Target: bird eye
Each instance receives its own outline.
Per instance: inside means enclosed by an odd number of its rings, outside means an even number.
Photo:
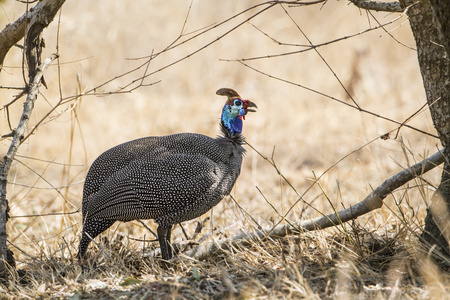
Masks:
[[[243,105],[242,104],[242,101],[241,101],[237,99],[234,100],[234,105],[239,106]]]

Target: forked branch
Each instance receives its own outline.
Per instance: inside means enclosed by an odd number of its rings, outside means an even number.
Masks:
[[[27,26],[30,24],[34,24],[39,23],[44,28],[48,26],[53,19],[57,12],[65,2],[65,0],[43,0],[45,1],[40,1],[33,7],[14,22],[5,26],[5,27],[0,33],[0,73],[2,69],[4,59],[11,47],[12,47],[24,37],[27,30]]]
[[[386,180],[372,192],[362,201],[350,207],[339,212],[316,218],[302,221],[295,223],[279,225],[273,228],[260,230],[250,233],[244,233],[231,238],[203,245],[191,250],[187,251],[184,255],[198,260],[202,260],[223,250],[250,246],[254,241],[263,240],[268,238],[273,239],[283,238],[287,235],[298,233],[323,229],[339,225],[359,217],[381,207],[384,199],[391,193],[411,180],[431,170],[444,162],[443,149],[428,158],[400,172]]]

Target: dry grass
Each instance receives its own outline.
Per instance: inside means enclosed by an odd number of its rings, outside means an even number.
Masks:
[[[81,214],[45,215],[50,213],[73,212],[81,207],[82,181],[91,162],[103,151],[119,143],[143,136],[188,132],[197,132],[213,136],[218,134],[218,117],[224,100],[213,93],[220,87],[231,87],[258,104],[258,112],[247,117],[244,130],[248,143],[274,162],[282,175],[250,147],[233,194],[202,218],[211,217],[195,241],[204,243],[277,223],[302,194],[305,201],[297,204],[287,218],[296,221],[341,209],[359,201],[387,177],[435,152],[439,141],[403,126],[397,139],[381,140],[379,136],[397,128],[393,123],[361,112],[305,89],[267,77],[236,62],[222,61],[296,51],[303,47],[277,44],[265,35],[287,44],[307,44],[307,40],[281,7],[276,7],[255,18],[199,53],[146,79],[145,83],[162,82],[130,92],[102,97],[84,96],[57,108],[22,147],[10,174],[9,194],[12,218],[8,224],[9,236],[19,269],[11,284],[3,286],[1,296],[8,298],[125,298],[133,296],[137,299],[156,298],[345,298],[446,298],[450,278],[435,268],[418,246],[417,235],[421,231],[426,205],[441,176],[438,168],[393,194],[381,209],[350,224],[329,230],[299,235],[276,241],[256,241],[249,249],[234,249],[202,262],[181,257],[178,263],[165,268],[153,254],[157,247],[152,235],[138,222],[117,223],[90,249],[91,257],[83,268],[74,261],[81,225]],[[88,90],[137,66],[141,61],[124,59],[146,56],[164,49],[180,34],[189,8],[187,0],[173,2],[136,0],[132,3],[121,1],[67,1],[62,10],[59,39],[57,43],[57,20],[44,32],[46,57],[59,46],[61,74],[55,64],[45,75],[49,87],[38,101],[31,123],[35,124],[60,100],[60,91],[66,97]],[[395,40],[383,30],[377,30],[318,49],[360,106],[366,110],[402,122],[426,103],[415,51],[402,45],[415,46],[407,21],[404,17],[386,27]],[[376,26],[374,19],[347,3],[330,1],[322,7],[285,8],[313,43],[322,43]],[[314,51],[246,62],[259,70],[351,103],[334,76]],[[218,23],[257,3],[253,1],[194,2],[185,28],[186,38],[198,30]],[[154,71],[195,51],[252,15],[252,11],[152,60],[149,70]],[[8,55],[0,78],[1,86],[22,86],[21,51],[15,48]],[[24,12],[24,4],[2,3],[1,23],[11,22]],[[434,134],[429,112],[425,109],[407,124]],[[99,92],[113,90],[143,75],[143,70],[104,86]],[[15,103],[10,109],[13,128],[21,112],[21,103]],[[8,103],[16,91],[0,89],[2,105]],[[172,240],[186,244],[188,240],[177,225]],[[187,236],[192,236],[199,220],[183,223]],[[398,16],[378,12],[376,17],[382,24]],[[0,118],[1,134],[9,133],[5,114]],[[9,139],[2,139],[0,152],[7,152]],[[323,174],[317,185],[312,180]]]

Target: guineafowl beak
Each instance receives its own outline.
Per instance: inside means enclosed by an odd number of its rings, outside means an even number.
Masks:
[[[250,101],[248,101],[248,105],[246,106],[246,110],[249,112],[256,112],[256,110],[254,109],[250,109],[247,107],[251,107],[258,108],[256,104]]]
[[[245,115],[249,112],[256,112],[256,110],[248,108],[250,107],[254,107],[257,108],[256,104],[248,100],[239,100],[242,101],[242,107],[241,111],[239,115],[239,119],[241,120],[245,120]]]
[[[248,107],[251,107],[257,108],[257,105],[254,103],[248,100],[242,100],[243,104],[243,110],[244,108],[246,112],[255,112],[257,111]]]

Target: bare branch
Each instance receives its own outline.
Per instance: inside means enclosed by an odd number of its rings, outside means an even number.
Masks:
[[[313,43],[312,42],[298,24],[292,17],[284,7],[282,7],[285,13],[294,24],[311,46],[327,67],[329,69],[340,85],[346,93],[349,99],[351,99],[354,105],[359,109],[362,109],[359,105],[349,92],[336,73],[327,61],[322,55],[317,48],[315,48]]]
[[[209,256],[213,255],[220,251],[238,247],[249,247],[254,241],[268,239],[278,239],[290,234],[323,229],[339,225],[359,217],[381,207],[383,203],[383,199],[395,190],[413,179],[431,170],[444,162],[443,149],[428,158],[400,172],[386,180],[363,200],[355,205],[341,211],[336,214],[332,214],[291,224],[283,224],[270,229],[258,230],[252,233],[245,233],[232,237],[232,238],[210,243],[196,248],[186,252],[184,255],[198,260],[202,260]]]
[[[32,24],[37,23],[41,24],[44,28],[48,26],[53,19],[60,7],[64,4],[65,0],[44,0],[39,2],[27,12],[19,18],[13,23],[6,26],[0,33],[0,73],[3,67],[3,62],[8,50],[24,37],[27,29],[27,24]]]
[[[304,49],[287,52],[276,54],[270,54],[268,55],[251,57],[238,59],[219,59],[222,61],[246,61],[264,59],[292,55],[309,51],[313,50],[313,49],[325,46],[355,37],[359,36],[368,32],[376,30],[382,28],[395,22],[402,18],[404,14],[402,14],[397,17],[387,22],[382,24],[378,23],[379,25],[364,30],[356,33],[345,36],[332,40],[317,44],[312,45],[300,44],[290,44],[281,42],[275,39],[255,26],[251,25],[263,34],[276,43],[280,45],[287,46],[300,47],[304,47]],[[409,48],[411,47],[405,46]]]
[[[382,25],[374,15],[372,12],[368,11],[368,13],[376,22],[385,32],[386,34],[399,44],[405,47],[414,51],[417,51],[417,49],[413,47],[409,46],[404,43],[400,41],[388,30]],[[407,10],[406,8],[402,14],[406,14]]]
[[[14,138],[12,142],[8,152],[6,155],[1,169],[0,180],[7,180],[7,173],[9,170],[9,166],[14,158],[19,146],[24,136],[25,131],[28,125],[28,121],[31,115],[32,110],[36,99],[39,92],[39,87],[44,71],[48,66],[51,62],[57,58],[58,54],[53,54],[49,57],[39,66],[34,79],[30,86],[27,98],[25,102],[22,116],[18,126],[15,132]]]
[[[314,89],[279,77],[274,76],[270,74],[257,69],[242,61],[237,60],[242,64],[248,68],[256,72],[266,76],[270,78],[278,80],[287,83],[291,85],[297,86],[335,101],[342,104],[358,110],[359,111],[376,117],[393,123],[413,130],[434,138],[439,139],[439,136],[425,131],[407,124],[403,124],[403,123],[376,113],[372,111],[356,107],[356,106],[351,103],[345,101],[329,95]]]
[[[33,80],[29,87],[27,98],[24,104],[23,112],[17,128],[14,132],[14,137],[0,167],[0,260],[0,272],[1,276],[5,276],[6,265],[5,263],[8,251],[6,247],[7,234],[6,231],[6,223],[9,217],[9,212],[8,201],[6,197],[7,193],[6,189],[8,174],[13,160],[23,138],[34,106],[35,101],[39,92],[39,88],[43,75],[44,71],[52,61],[56,59],[58,55],[57,54],[53,54],[42,63],[37,69]]]
[[[377,1],[361,0],[350,0],[354,5],[360,8],[368,10],[382,11],[389,12],[403,12],[404,8],[400,2],[381,2]]]

